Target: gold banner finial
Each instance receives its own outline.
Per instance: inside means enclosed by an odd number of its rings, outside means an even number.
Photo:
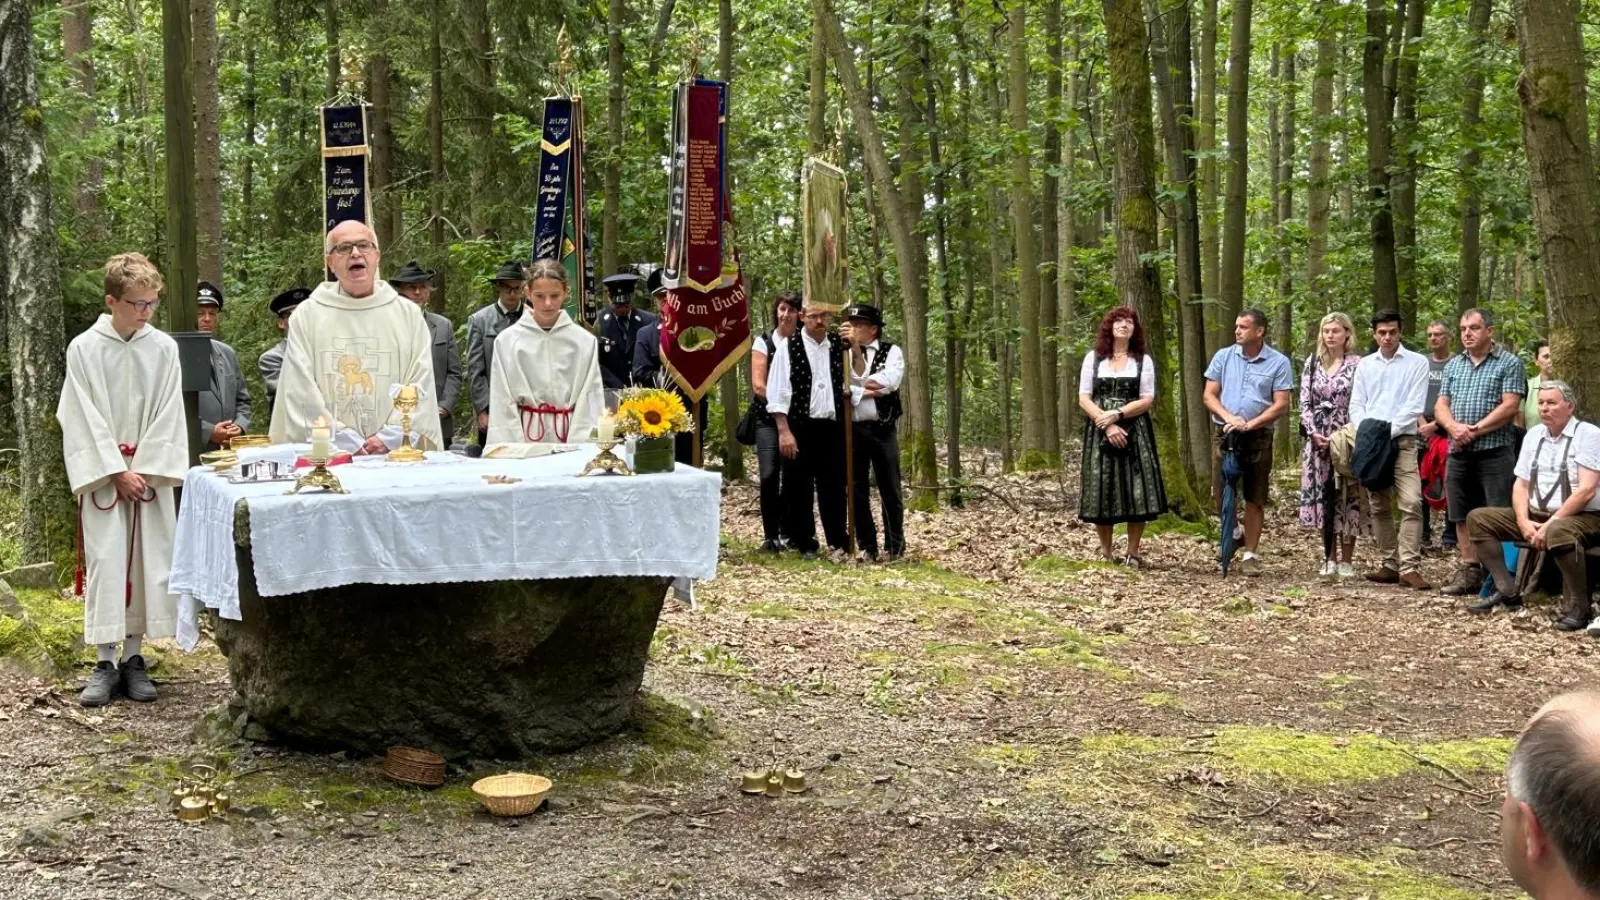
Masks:
[[[558,95],[567,96],[571,94],[569,83],[569,78],[575,68],[573,61],[574,52],[572,42],[564,23],[558,29],[557,42],[557,48],[558,56],[557,61],[556,86]]]

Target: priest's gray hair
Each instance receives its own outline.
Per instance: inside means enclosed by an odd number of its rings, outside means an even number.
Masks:
[[[376,247],[379,243],[375,231],[365,223],[352,219],[337,223],[326,232],[324,242],[324,255],[331,254],[334,246],[334,241],[332,237],[333,232],[340,227],[353,222],[366,230],[368,238]]]
[[[1540,382],[1539,391],[1554,390],[1560,393],[1564,402],[1570,405],[1576,406],[1576,395],[1575,390],[1567,381],[1556,379]]]

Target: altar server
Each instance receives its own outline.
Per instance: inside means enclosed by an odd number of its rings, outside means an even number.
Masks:
[[[177,513],[173,487],[180,484],[188,467],[188,443],[177,346],[173,339],[149,324],[164,284],[161,275],[142,253],[124,253],[107,260],[104,275],[106,313],[68,345],[66,377],[57,411],[69,484],[79,503],[80,559],[76,585],[85,605],[84,642],[97,647],[98,661],[79,699],[83,706],[104,706],[120,691],[130,699],[147,703],[157,698],[141,653],[143,637],[169,637],[176,631],[177,600],[167,591]]]
[[[323,283],[297,309],[288,329],[288,343],[270,430],[272,443],[306,442],[314,422],[322,416],[334,427],[334,443],[344,451],[382,455],[401,444],[400,414],[393,409],[392,396],[401,385],[416,385],[420,399],[410,423],[423,449],[443,449],[432,362],[433,336],[418,307],[377,277],[381,253],[370,227],[351,219],[335,226],[325,237],[325,263],[337,280]]]
[[[202,436],[208,451],[219,449],[233,438],[248,432],[251,419],[251,403],[248,389],[236,354],[232,347],[217,338],[224,299],[219,286],[203,281],[198,284],[196,302],[198,330],[212,335],[209,386],[198,394],[198,407]]]
[[[276,319],[277,326],[284,337],[280,342],[263,353],[257,363],[266,390],[268,406],[268,422],[275,404],[278,381],[287,347],[287,330],[291,315],[296,307],[310,296],[310,289],[295,286],[277,295],[268,304]]]
[[[502,332],[493,343],[488,443],[577,443],[587,441],[605,407],[596,338],[573,320],[562,308],[570,292],[565,268],[556,260],[543,259],[528,267],[525,291],[529,309],[516,324]]]

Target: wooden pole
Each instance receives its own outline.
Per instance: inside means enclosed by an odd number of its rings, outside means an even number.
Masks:
[[[850,384],[854,371],[856,347],[848,342],[846,351],[850,358],[846,369],[844,382],[839,392],[841,399],[841,414],[838,419],[843,423],[844,435],[846,478],[847,548],[848,555],[853,559],[856,553],[856,517],[854,507],[853,407],[850,401],[852,395]]]

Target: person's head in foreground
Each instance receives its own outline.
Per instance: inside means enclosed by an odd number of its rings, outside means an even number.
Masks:
[[[162,275],[142,253],[131,252],[115,255],[108,259],[104,268],[104,302],[111,316],[114,329],[126,339],[148,323],[160,301],[160,294],[164,285]]]
[[[1513,879],[1536,900],[1558,900],[1562,898],[1600,898],[1600,692],[1562,694],[1546,703],[1529,721],[1511,754],[1500,824],[1502,858]]]
[[[336,225],[325,237],[325,263],[347,295],[358,298],[370,296],[374,288],[381,256],[375,233],[365,224],[355,220],[347,220]]]
[[[536,261],[526,269],[525,294],[535,322],[542,328],[550,329],[557,323],[569,294],[568,274],[559,261],[547,258]]]

